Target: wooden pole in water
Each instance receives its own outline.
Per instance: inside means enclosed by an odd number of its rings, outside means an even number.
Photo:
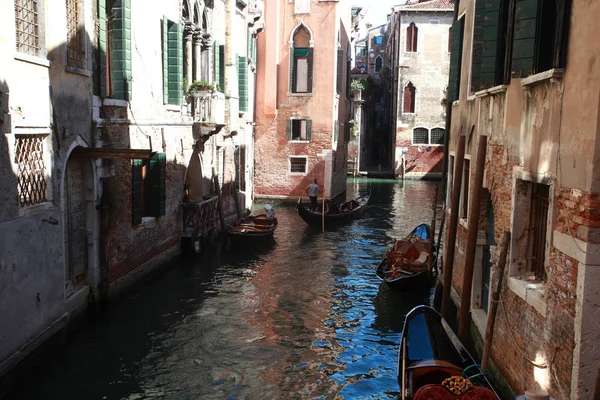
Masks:
[[[324,219],[325,207],[325,172],[324,170],[323,182],[322,201],[322,230],[323,234],[325,230],[325,217]]]
[[[455,157],[452,187],[451,207],[448,228],[448,233],[444,247],[443,268],[443,289],[441,309],[441,313],[444,318],[447,318],[448,308],[448,303],[450,299],[454,253],[456,237],[456,231],[458,223],[458,214],[460,195],[460,191],[462,180],[463,165],[465,149],[465,136],[459,135],[457,150]]]
[[[429,237],[429,245],[430,253],[427,262],[428,272],[431,273],[433,264],[433,259],[432,254],[433,256],[434,242],[435,233],[436,213],[437,204],[438,188],[437,184],[434,191],[433,208],[433,216],[431,225],[431,229]]]
[[[215,187],[216,193],[217,191],[218,202],[217,206],[218,210],[219,218],[222,231],[223,235],[225,232],[225,222],[223,214],[222,200],[221,195],[221,190],[219,184],[217,172],[215,166],[214,168],[213,166],[212,171]]]
[[[461,297],[461,302],[459,318],[458,336],[464,342],[467,338],[470,308],[471,304],[471,295],[476,248],[480,213],[480,199],[482,190],[484,173],[487,142],[487,136],[480,136],[478,145],[476,167],[475,175],[473,185],[473,196],[469,201],[468,228],[465,265]]]
[[[502,284],[509,246],[509,243],[511,235],[509,231],[505,231],[504,233],[501,251],[497,266],[498,267],[496,272],[497,276],[496,283],[492,293],[492,302],[489,308],[485,336],[481,365],[481,370],[486,371],[487,369],[490,351],[492,345],[494,325],[495,325],[495,318],[502,288]]]

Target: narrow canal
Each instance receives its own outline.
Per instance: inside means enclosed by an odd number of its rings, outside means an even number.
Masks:
[[[431,222],[434,184],[429,182],[370,181],[373,192],[370,205],[361,218],[335,231],[322,233],[307,226],[291,207],[275,207],[279,223],[274,243],[254,252],[214,250],[200,259],[182,261],[150,281],[141,285],[127,297],[112,304],[105,314],[89,320],[69,336],[68,343],[61,347],[8,395],[9,399],[256,399],[344,398],[349,399],[395,398],[399,391],[396,379],[398,343],[404,316],[413,306],[429,301],[430,292],[400,296],[392,292],[375,277],[375,267],[394,238],[404,236],[419,222]],[[365,188],[367,180],[348,180],[349,195]]]

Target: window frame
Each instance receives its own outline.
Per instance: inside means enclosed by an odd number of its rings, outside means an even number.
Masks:
[[[288,157],[288,165],[287,172],[288,170],[288,175],[293,176],[306,176],[308,172],[308,156],[306,155],[292,155]],[[304,159],[304,172],[292,172],[292,159]]]
[[[162,152],[153,153],[151,159],[132,159],[131,167],[132,175],[131,181],[132,199],[132,224],[135,226],[142,224],[146,218],[156,218],[166,215],[166,153]]]
[[[67,34],[65,50],[66,52],[66,69],[71,72],[85,71],[86,67],[87,53],[85,37],[86,16],[84,0],[66,0],[67,22]],[[76,18],[75,22],[76,26],[74,42],[76,46],[74,47],[70,44],[72,39],[71,35],[73,27],[70,25],[73,19],[69,18],[69,3],[75,3],[75,8]],[[70,54],[76,54],[75,58],[71,58]]]
[[[47,176],[49,157],[49,151],[47,141],[52,137],[47,133],[15,133],[14,138],[15,142],[14,147],[14,161],[16,165],[17,191],[17,204],[20,210],[24,210],[33,207],[52,201],[51,196],[51,182],[48,181]],[[40,146],[39,155],[37,162],[41,164],[41,169],[36,169],[35,171],[31,171],[31,164],[37,161],[28,156],[27,159],[21,159],[19,151],[23,145],[19,144],[21,140],[26,140],[28,139],[32,140],[39,139]],[[25,179],[29,180],[32,175],[36,175],[41,182],[43,193],[39,199],[33,201],[24,199],[23,194],[21,181]],[[26,176],[22,174],[24,169],[30,170],[31,173]],[[31,189],[25,195],[31,198]],[[31,188],[31,185],[24,185]],[[32,152],[30,148],[28,154]]]
[[[291,66],[291,84],[290,93],[297,94],[311,94],[313,87],[312,81],[313,81],[313,47],[308,47],[298,48],[292,47]],[[307,59],[307,70],[306,83],[307,91],[298,91],[297,87],[298,85],[298,61],[303,59]],[[308,54],[305,57],[304,55],[300,56],[295,54],[297,50],[303,50],[306,49]]]
[[[405,33],[405,53],[418,53],[419,49],[418,42],[418,28],[415,22],[411,20],[411,23],[407,27]]]
[[[417,93],[416,86],[411,82],[413,81],[409,81],[403,88],[402,103],[403,104],[402,109],[403,110],[402,114],[408,114],[412,115],[416,114],[416,101]],[[412,100],[412,107],[409,107],[410,111],[405,111],[406,107],[406,92],[408,88],[412,88],[412,92],[411,96]]]
[[[459,218],[460,222],[466,226],[469,216],[469,209],[470,191],[471,187],[470,183],[471,173],[471,155],[465,154],[463,162],[463,167],[460,193],[459,210]]]
[[[430,141],[430,129],[422,126],[416,126],[412,128],[411,143],[414,146],[424,146],[422,145],[428,146]],[[418,130],[425,130],[427,133],[427,143],[416,143],[415,140],[415,131],[417,131]]]
[[[35,0],[37,19],[38,22],[36,26],[37,42],[38,47],[34,53],[27,51],[20,51],[19,40],[17,11],[15,7],[15,22],[14,29],[15,37],[14,42],[15,48],[15,52],[21,55],[25,55],[27,57],[32,57],[38,59],[46,59],[47,55],[47,52],[45,40],[45,2],[40,0]],[[23,2],[28,0],[19,0]]]

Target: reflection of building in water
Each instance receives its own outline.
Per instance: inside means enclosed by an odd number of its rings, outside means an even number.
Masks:
[[[244,318],[258,331],[255,337],[266,342],[265,347],[278,349],[280,355],[266,368],[264,378],[271,387],[281,391],[281,395],[324,395],[336,393],[338,389],[337,384],[329,379],[329,375],[342,369],[343,366],[335,364],[335,360],[343,349],[336,341],[334,328],[342,322],[336,321],[330,323],[332,316],[331,305],[334,301],[331,291],[331,268],[315,262],[311,265],[306,264],[300,269],[269,263],[260,267],[257,274],[249,280],[253,287],[246,301],[247,306],[243,313]],[[331,254],[323,254],[319,251],[312,254],[307,254],[307,260],[322,260],[331,259]],[[285,260],[290,258],[283,254],[269,258],[273,260]]]

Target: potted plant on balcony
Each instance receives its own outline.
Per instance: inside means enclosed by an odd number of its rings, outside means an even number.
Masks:
[[[214,86],[212,83],[204,81],[193,81],[189,86],[188,93],[190,96],[197,97],[205,96],[210,94],[214,90]]]

